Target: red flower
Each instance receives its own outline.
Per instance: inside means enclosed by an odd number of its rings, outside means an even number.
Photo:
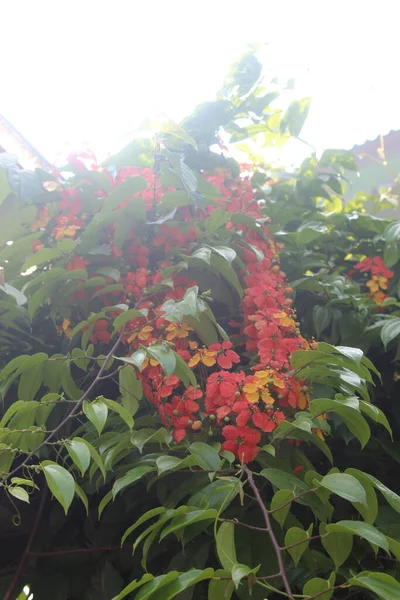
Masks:
[[[87,265],[89,264],[88,261],[79,256],[75,256],[70,259],[70,260],[67,267],[67,271],[80,270],[86,270]]]
[[[258,450],[257,445],[261,439],[261,433],[249,427],[239,427],[231,425],[228,425],[222,428],[222,434],[226,440],[222,445],[222,449],[232,452],[238,459],[244,463],[247,463],[253,460],[257,456]]]
[[[113,335],[108,331],[109,322],[105,319],[101,319],[96,322],[94,326],[94,330],[90,339],[91,342],[94,343],[98,342],[109,343]]]
[[[218,352],[217,362],[220,367],[224,369],[231,369],[234,363],[236,364],[240,362],[240,358],[238,354],[232,350],[232,343],[228,341],[224,341],[222,344],[218,343],[213,344],[208,348],[210,351],[214,351]]]

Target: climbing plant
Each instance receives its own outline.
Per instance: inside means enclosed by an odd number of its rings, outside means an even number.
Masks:
[[[307,112],[309,100],[294,101],[287,109],[273,108],[279,97],[275,84],[266,85],[258,59],[250,52],[232,68],[216,101],[201,105],[180,126],[167,120],[147,124],[154,134],[134,141],[100,166],[89,151],[68,156],[67,164],[52,173],[36,172],[47,188],[20,198],[5,169],[1,179],[1,250],[0,345],[2,545],[0,588],[4,599],[25,598],[24,585],[36,600],[144,599],[317,598],[400,598],[396,561],[400,558],[398,519],[400,497],[380,472],[358,464],[351,452],[367,457],[371,431],[391,449],[392,426],[374,398],[382,377],[359,339],[325,339],[335,306],[330,295],[329,279],[339,278],[349,296],[349,315],[377,317],[378,329],[388,315],[380,310],[394,302],[383,296],[394,274],[376,253],[366,252],[361,239],[355,249],[350,212],[329,211],[327,193],[315,166],[285,180],[252,155],[244,165],[235,161],[227,148],[250,137],[278,145],[299,134]],[[352,247],[338,264],[334,263],[335,217],[346,223],[342,235]],[[328,154],[328,169],[353,167],[350,156]],[[338,195],[338,176],[329,172],[331,189]],[[314,292],[312,304],[305,301],[301,290]],[[326,266],[317,265],[317,253],[323,254]],[[362,293],[364,272],[371,275]],[[391,533],[383,524],[391,517]]]

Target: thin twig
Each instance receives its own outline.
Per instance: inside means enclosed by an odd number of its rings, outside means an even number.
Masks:
[[[287,501],[281,505],[271,510],[266,511],[270,514],[272,514],[280,510],[293,502],[311,492],[313,492],[317,490],[317,489],[318,488],[314,487],[309,489],[302,492],[291,499]]]
[[[249,529],[255,530],[263,532],[268,532],[268,529],[250,525],[242,522],[231,519],[228,519],[220,518],[219,521],[227,522],[232,523],[235,525],[237,525],[245,527]]]
[[[132,550],[131,546],[125,545],[127,546],[108,546],[100,547],[67,549],[63,550],[59,550],[43,552],[31,552],[29,556],[38,557],[46,557],[61,556],[78,554],[99,552],[128,550]]]
[[[21,576],[27,560],[30,554],[30,550],[35,537],[38,526],[43,510],[47,494],[47,488],[44,488],[41,499],[38,511],[37,511],[34,523],[24,552],[21,558],[14,576],[6,593],[3,600],[11,600],[15,589]]]
[[[36,453],[41,448],[51,440],[63,427],[68,420],[76,416],[84,401],[94,388],[100,379],[102,374],[107,367],[108,362],[111,360],[122,339],[124,332],[121,332],[117,340],[107,355],[103,364],[100,368],[94,380],[82,395],[70,412],[50,434],[47,438],[31,451],[20,465],[10,472],[8,473],[7,478],[14,476],[21,468],[25,466]]]
[[[307,543],[313,540],[320,539],[325,536],[318,535],[314,535],[316,536],[309,537],[302,540],[298,542],[285,546],[281,547],[281,550],[287,550],[305,543]]]
[[[279,573],[282,579],[283,584],[289,599],[290,600],[294,600],[293,595],[287,576],[281,549],[273,531],[270,518],[267,510],[261,497],[259,490],[254,481],[252,471],[244,464],[244,470],[247,476],[248,482],[257,500],[259,506],[263,515],[270,539],[274,549],[277,559],[280,571]]]

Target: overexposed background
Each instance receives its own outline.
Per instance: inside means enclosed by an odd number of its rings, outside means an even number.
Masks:
[[[250,0],[246,2],[235,0],[146,0],[70,0],[64,3],[52,0],[21,0],[2,4],[0,112],[51,162],[59,152],[87,141],[100,157],[117,145],[122,136],[136,127],[151,112],[162,111],[179,121],[200,102],[213,99],[230,64],[254,41],[267,42],[266,66],[274,71],[284,83],[288,77],[295,77],[295,97],[311,95],[312,107],[302,136],[320,151],[327,147],[348,148],[400,127],[400,87],[397,65],[398,61],[400,2],[396,0]]]

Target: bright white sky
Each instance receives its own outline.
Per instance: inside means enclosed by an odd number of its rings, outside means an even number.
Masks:
[[[400,83],[398,71],[400,0],[394,0],[215,0],[72,0],[62,3],[58,0],[21,0],[8,2],[4,0],[1,9],[2,28],[0,38],[1,66],[0,110],[51,162],[67,144],[77,147],[86,140],[100,154],[114,146],[122,136],[133,129],[150,113],[161,111],[178,121],[199,103],[213,98],[229,65],[254,41],[268,42],[268,64],[284,81],[291,76],[296,80],[295,96],[311,95],[312,107],[302,137],[321,150],[327,147],[348,148],[400,127]]]

